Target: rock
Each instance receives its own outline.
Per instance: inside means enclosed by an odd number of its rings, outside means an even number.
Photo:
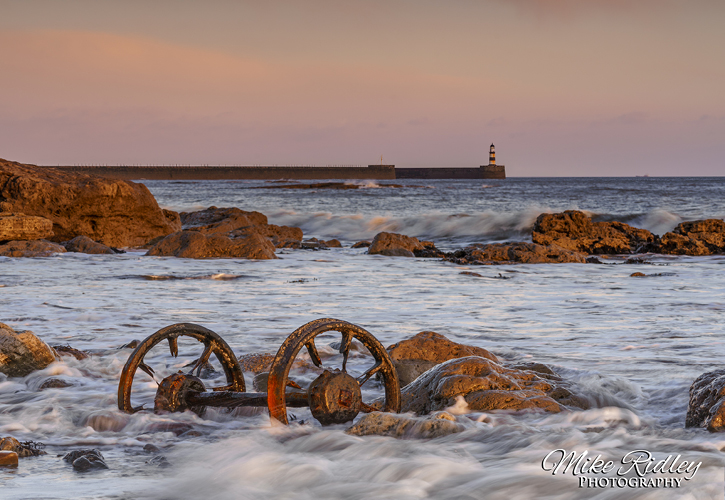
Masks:
[[[18,454],[14,452],[10,451],[0,451],[0,467],[13,467],[18,466]]]
[[[268,372],[273,360],[275,356],[269,353],[250,353],[239,357],[238,359],[241,368],[243,372],[251,372],[256,374],[262,372]]]
[[[47,454],[43,449],[46,445],[30,441],[21,443],[17,439],[10,437],[6,437],[4,438],[0,438],[0,451],[11,452],[16,453],[18,457],[23,458],[37,456]]]
[[[588,408],[588,403],[584,398],[574,395],[566,388],[564,383],[545,378],[533,371],[508,368],[483,357],[472,356],[450,360],[438,365],[421,375],[413,382],[402,389],[402,411],[422,414],[444,409],[455,404],[457,396],[463,396],[470,410],[477,411],[538,409],[548,412],[559,412],[567,407]]]
[[[372,255],[377,254],[391,256],[414,257],[414,250],[422,250],[425,246],[416,238],[394,233],[382,232],[377,234],[369,248],[367,253]]]
[[[70,452],[63,457],[63,460],[71,464],[76,471],[85,472],[90,470],[107,469],[109,468],[105,462],[103,457],[100,451],[96,449],[82,449]]]
[[[420,258],[442,258],[446,256],[446,254],[436,248],[433,242],[425,241],[421,242],[424,248],[414,250],[413,253],[415,257]]]
[[[725,369],[704,373],[695,380],[689,390],[689,401],[685,425],[687,427],[697,427],[706,428],[711,432],[721,432],[725,430]]]
[[[71,356],[78,360],[88,359],[89,354],[74,348],[68,345],[57,345],[52,347],[58,355],[63,356]]]
[[[174,256],[184,258],[204,259],[209,258],[236,258],[259,259],[276,259],[275,248],[269,239],[254,233],[245,238],[237,238],[233,239],[221,234],[206,234],[196,231],[182,231],[170,235],[149,249],[146,255],[153,256]]]
[[[559,247],[555,245],[545,246],[534,243],[526,243],[521,242],[515,243],[475,244],[447,255],[444,260],[458,264],[467,265],[471,264],[478,265],[484,265],[508,263],[584,263],[586,258],[584,254]]]
[[[31,216],[19,213],[2,212],[0,215],[0,241],[8,241],[31,240],[45,239],[53,236],[53,223],[49,220],[43,217]]]
[[[94,241],[86,236],[80,235],[68,241],[63,243],[63,245],[68,252],[73,252],[89,254],[116,254],[117,252],[105,245]]]
[[[162,468],[170,467],[171,465],[169,461],[162,455],[157,455],[146,461],[145,463],[149,465],[153,465]]]
[[[341,242],[337,239],[333,239],[329,240],[321,240],[322,244],[329,248],[341,248],[342,246]]]
[[[56,253],[65,253],[66,249],[62,246],[45,240],[35,240],[33,241],[11,241],[4,244],[0,245],[0,256],[13,257],[23,257],[27,258],[46,257],[50,256]]]
[[[206,234],[223,234],[231,238],[245,238],[254,234],[270,239],[276,248],[290,248],[301,242],[303,235],[302,230],[295,227],[270,225],[266,216],[258,212],[249,212],[234,208],[219,208],[212,206],[202,211],[185,213],[180,214],[183,229],[196,231]]]
[[[630,275],[630,277],[644,277],[647,276],[643,273],[639,272],[635,272]]]
[[[119,349],[136,349],[141,341],[135,339],[130,342],[118,348]]]
[[[456,422],[454,416],[446,412],[439,412],[423,418],[416,418],[406,415],[378,412],[371,412],[361,417],[358,422],[345,432],[355,436],[377,435],[388,436],[398,438],[435,438],[463,431],[465,426]]]
[[[387,348],[390,357],[397,371],[401,387],[408,385],[420,375],[436,365],[452,359],[470,356],[480,356],[495,362],[499,362],[498,358],[493,354],[482,348],[457,343],[450,340],[441,334],[431,331],[423,331],[408,339],[392,345]]]
[[[24,331],[16,332],[7,325],[0,323],[0,371],[10,377],[23,377],[33,372],[44,368],[56,360],[56,356],[53,350],[30,331]]]
[[[155,454],[160,453],[161,450],[156,445],[149,443],[144,446],[143,450],[147,453],[151,453]]]
[[[366,248],[371,246],[371,242],[369,241],[360,241],[355,243],[354,243],[351,248]]]
[[[73,386],[74,384],[65,380],[56,377],[52,377],[47,379],[38,387],[38,391],[46,390],[47,389],[64,388]]]
[[[118,247],[141,245],[155,237],[172,233],[181,229],[171,212],[162,211],[148,189],[143,184],[63,171],[48,167],[41,167],[0,160],[0,211],[21,213],[48,218],[53,224],[54,236],[49,238],[53,242],[67,241],[79,235],[84,235],[107,246]]]
[[[718,219],[703,220],[680,223],[673,231],[662,236],[659,251],[664,254],[679,255],[709,255],[725,253],[725,221]]]
[[[532,236],[533,242],[544,246],[555,245],[576,252],[591,254],[626,254],[646,252],[655,247],[657,243],[657,237],[647,230],[635,228],[621,222],[592,222],[591,218],[579,211],[569,210],[562,213],[550,214],[541,214],[537,219],[534,226]]]
[[[476,277],[482,277],[484,276],[478,273],[466,271],[463,271],[458,274],[465,275]]]

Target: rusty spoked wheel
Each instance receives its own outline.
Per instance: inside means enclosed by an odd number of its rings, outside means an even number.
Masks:
[[[360,327],[345,321],[329,318],[322,318],[308,323],[297,329],[287,338],[278,351],[272,363],[268,380],[268,406],[271,417],[284,424],[288,424],[288,420],[285,401],[285,389],[288,384],[288,375],[297,355],[303,347],[307,349],[312,362],[317,367],[324,368],[314,340],[319,335],[326,332],[339,332],[343,336],[338,351],[343,355],[342,368],[335,370],[326,369],[307,389],[311,412],[316,419],[325,425],[351,421],[360,411],[367,412],[379,410],[399,413],[401,406],[401,399],[399,381],[394,367],[384,347],[372,334]],[[347,373],[347,362],[353,338],[358,340],[369,350],[375,361],[374,365],[355,378]],[[384,402],[381,408],[371,406],[362,402],[360,388],[377,373],[382,377],[385,393]]]
[[[133,380],[138,369],[142,370],[159,384],[155,371],[143,360],[149,351],[164,340],[168,342],[170,352],[173,357],[178,357],[178,337],[192,337],[204,345],[202,353],[190,369],[188,374],[193,375],[195,371],[197,376],[208,362],[213,353],[223,368],[227,384],[220,387],[213,387],[212,391],[228,391],[245,392],[245,384],[243,374],[237,359],[229,345],[216,333],[199,325],[188,323],[179,323],[163,328],[142,341],[130,356],[122,371],[119,383],[118,394],[118,406],[120,410],[129,413],[134,413],[141,410],[143,406],[133,407],[131,400],[131,396]]]

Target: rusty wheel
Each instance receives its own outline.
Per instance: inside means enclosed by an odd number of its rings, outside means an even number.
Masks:
[[[288,384],[288,375],[298,353],[305,346],[314,365],[323,369],[320,356],[315,345],[315,337],[323,333],[333,331],[343,334],[338,351],[343,355],[342,370],[326,370],[308,388],[310,408],[314,417],[324,425],[351,421],[359,411],[367,412],[379,409],[389,412],[399,412],[401,407],[400,387],[397,374],[385,348],[372,334],[360,327],[345,321],[328,318],[321,318],[308,323],[297,329],[287,338],[278,351],[271,366],[268,382],[268,406],[271,417],[284,424],[288,423],[285,399],[285,389]],[[353,337],[361,342],[369,351],[375,360],[375,364],[356,378],[346,373],[346,366]],[[376,408],[362,402],[360,388],[377,373],[381,375],[385,392],[383,408]]]
[[[138,368],[160,383],[153,369],[144,362],[144,358],[152,348],[164,340],[168,342],[170,352],[173,357],[178,357],[178,338],[183,336],[192,337],[204,345],[203,352],[193,365],[189,371],[190,376],[196,371],[197,377],[203,367],[207,364],[213,352],[223,368],[227,383],[225,386],[211,388],[215,391],[228,391],[245,392],[245,384],[243,374],[237,359],[229,345],[216,333],[199,325],[188,323],[180,323],[165,327],[148,337],[140,343],[130,356],[122,371],[119,383],[118,394],[118,405],[119,409],[128,413],[134,413],[144,407],[133,407],[131,400],[131,395],[133,380]]]

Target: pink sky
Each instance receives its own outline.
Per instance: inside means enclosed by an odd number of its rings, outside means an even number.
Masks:
[[[613,0],[286,1],[128,2],[0,0],[0,158],[39,164],[370,164],[383,160],[401,166],[476,166],[486,162],[488,145],[495,141],[499,160],[512,176],[610,175],[724,175],[725,164],[725,1]]]

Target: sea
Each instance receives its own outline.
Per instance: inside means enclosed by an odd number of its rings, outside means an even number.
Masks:
[[[30,330],[50,345],[67,345],[92,353],[88,359],[67,358],[20,379],[0,375],[0,435],[44,444],[46,455],[22,459],[18,468],[0,468],[0,496],[3,500],[56,499],[580,499],[723,499],[725,488],[725,435],[685,427],[689,387],[700,374],[722,368],[725,355],[725,256],[646,256],[639,265],[628,264],[624,255],[601,258],[605,265],[581,264],[504,265],[467,267],[432,259],[374,256],[350,245],[385,231],[415,236],[448,251],[473,243],[527,241],[540,213],[580,209],[599,221],[618,220],[662,235],[683,221],[725,217],[725,177],[603,178],[511,178],[503,180],[435,180],[347,181],[347,189],[288,188],[322,181],[143,181],[163,208],[188,212],[215,206],[260,211],[274,224],[301,227],[306,238],[339,239],[343,246],[326,250],[278,250],[278,260],[211,259],[199,260],[144,256],[144,249],[130,249],[119,255],[60,254],[31,260],[0,257],[0,321],[17,330]],[[328,316],[361,326],[387,346],[423,331],[437,331],[454,341],[486,348],[507,362],[533,361],[547,364],[593,404],[590,410],[557,413],[472,412],[461,400],[449,410],[464,430],[438,438],[348,435],[349,423],[322,427],[306,409],[289,408],[290,426],[272,423],[265,408],[210,409],[201,417],[191,412],[157,415],[147,409],[128,416],[117,409],[118,378],[132,350],[125,345],[175,323],[195,323],[218,333],[237,355],[276,352],[288,335],[309,321]],[[201,354],[202,344],[184,338],[174,359],[163,342],[145,358],[159,379],[184,368]],[[551,470],[556,457],[571,453],[615,463],[609,474]],[[109,468],[82,473],[61,459],[65,453],[81,448],[100,449]],[[134,381],[133,403],[152,408],[157,382],[139,370]],[[326,365],[340,362],[333,345],[341,336],[331,331],[316,342]],[[372,358],[363,350],[353,352],[347,370],[355,375],[370,367]],[[674,469],[686,460],[689,473],[639,470],[664,459]],[[381,384],[373,379],[362,394],[367,401],[383,395]],[[69,387],[38,389],[50,378],[62,379]],[[213,372],[204,380],[209,387],[221,383]],[[315,375],[299,372],[297,380],[308,383]],[[245,373],[247,390],[252,391],[253,374]],[[645,457],[635,468],[631,457]]]

